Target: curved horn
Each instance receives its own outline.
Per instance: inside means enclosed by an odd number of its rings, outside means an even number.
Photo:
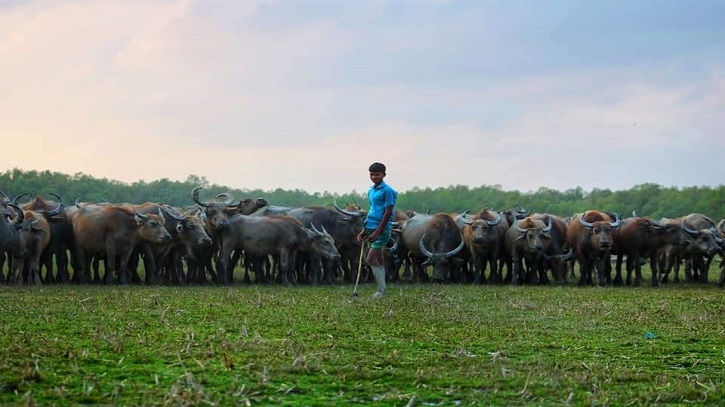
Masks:
[[[16,205],[18,204],[18,200],[22,197],[30,194],[26,192],[25,192],[18,195],[14,198],[12,199],[12,203]]]
[[[57,207],[49,211],[46,211],[45,214],[46,217],[52,217],[56,216],[60,214],[64,211],[66,205],[62,202],[60,202]]]
[[[226,192],[224,192],[216,195],[216,198],[225,198],[225,203],[231,203],[231,201],[232,199],[230,194]]]
[[[335,201],[334,199],[333,204],[336,210],[342,214],[343,214],[350,217],[357,217],[362,216],[358,213],[347,211],[341,208],[337,205],[336,200]]]
[[[706,216],[703,216],[704,219],[711,225],[710,229],[713,233],[717,233],[717,226],[714,221],[710,218]]]
[[[318,235],[322,235],[322,232],[319,230],[317,228],[313,222],[310,223],[311,230],[315,232]]]
[[[465,244],[464,239],[461,238],[461,241],[459,245],[454,249],[444,254],[443,257],[451,257],[457,254],[464,248]]]
[[[465,245],[464,239],[461,239],[461,243],[457,247],[450,251],[442,254],[434,254],[428,250],[425,246],[423,242],[425,236],[425,233],[421,238],[419,242],[419,248],[421,252],[426,256],[430,258],[436,257],[439,258],[448,258],[453,256],[457,254],[462,250]]]
[[[0,189],[0,194],[3,196],[6,201],[10,202],[11,200],[11,198],[1,190]]]
[[[610,226],[613,228],[620,226],[621,220],[619,216],[616,212],[608,212],[609,215],[614,217],[614,222],[610,222]]]
[[[11,202],[7,204],[10,206],[18,213],[18,219],[17,223],[22,223],[24,220],[24,213],[22,209],[14,203]]]
[[[51,192],[51,193],[48,194],[57,198],[59,202],[63,203],[64,201],[64,199],[59,195]]]
[[[426,248],[423,242],[426,235],[425,233],[421,238],[419,242],[418,247],[422,254],[430,258],[434,257],[435,255]]]
[[[547,225],[542,231],[545,233],[547,233],[551,231],[553,226],[552,223],[551,217],[548,217],[548,221]]]
[[[562,261],[569,261],[574,259],[573,249],[570,247],[567,253],[563,254],[561,258]]]
[[[163,207],[165,211],[164,212],[170,217],[177,221],[181,222],[185,221],[185,217],[177,215],[173,209],[168,205],[164,205]]]
[[[224,204],[228,207],[238,207],[241,203],[242,201],[240,200],[236,202],[233,202],[232,199],[231,194],[225,192],[216,195],[216,198],[225,198]]]
[[[681,224],[682,229],[692,235],[696,235],[698,232],[699,231],[690,228],[687,224],[686,220],[683,219],[682,223]]]
[[[200,187],[197,187],[192,190],[192,198],[194,202],[203,207],[209,207],[209,204],[199,201],[199,191],[204,188]]]
[[[133,211],[135,215],[144,220],[145,222],[148,218],[148,216],[146,215],[140,214],[140,213],[136,211],[135,207],[132,204],[131,206]]]
[[[580,215],[580,222],[585,228],[589,229],[594,227],[594,225],[592,223],[588,222],[584,219],[586,212],[585,212]]]
[[[491,221],[487,220],[485,220],[488,225],[491,226],[495,226],[501,223],[503,219],[503,217],[500,212],[497,212],[497,218]]]
[[[512,224],[518,232],[522,233],[526,233],[528,230],[529,229],[519,227],[517,218],[515,219]]]
[[[636,210],[633,210],[632,213],[632,217],[637,217]]]
[[[520,214],[528,213],[528,210],[527,210],[518,204],[514,204],[514,206],[516,208],[516,212]]]
[[[393,246],[391,247],[386,247],[385,249],[393,253],[397,252],[399,246],[397,240],[395,239],[390,239],[388,240],[392,241]]]

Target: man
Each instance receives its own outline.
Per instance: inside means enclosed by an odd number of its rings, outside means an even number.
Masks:
[[[377,284],[377,290],[371,298],[376,299],[386,295],[385,273],[383,251],[391,237],[392,229],[392,219],[397,196],[397,192],[384,181],[386,174],[386,166],[378,161],[369,166],[370,179],[373,183],[368,192],[370,208],[364,223],[364,229],[357,235],[357,240],[361,242],[367,239],[371,244],[366,259],[372,270]]]

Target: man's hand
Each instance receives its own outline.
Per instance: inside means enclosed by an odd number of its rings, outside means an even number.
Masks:
[[[373,242],[378,238],[381,233],[381,232],[376,229],[376,230],[372,232],[368,238],[368,241]]]
[[[365,236],[365,228],[358,233],[357,237],[356,237],[358,242],[362,242],[364,240]]]

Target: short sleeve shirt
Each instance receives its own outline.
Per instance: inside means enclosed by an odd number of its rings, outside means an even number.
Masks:
[[[386,207],[394,207],[397,199],[397,192],[384,181],[377,186],[373,185],[369,188],[368,193],[370,208],[365,221],[365,228],[370,229],[376,229],[381,221]],[[386,226],[386,229],[392,229],[392,215]]]

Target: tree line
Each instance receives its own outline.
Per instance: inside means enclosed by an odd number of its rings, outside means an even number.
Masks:
[[[592,209],[616,212],[626,217],[634,211],[640,216],[648,216],[654,219],[664,217],[673,218],[693,213],[703,213],[716,221],[725,218],[725,185],[714,187],[697,186],[683,187],[665,187],[652,183],[646,183],[624,190],[615,191],[597,188],[585,192],[581,187],[560,191],[544,187],[532,192],[504,191],[499,185],[470,187],[462,185],[434,188],[417,188],[399,192],[397,209],[435,213],[439,212],[460,213],[467,210],[473,212],[486,208],[502,210],[518,204],[531,211],[566,216]],[[235,200],[246,198],[265,198],[270,204],[296,206],[314,205],[358,203],[366,210],[368,205],[364,192],[352,191],[346,194],[323,192],[309,193],[300,189],[284,190],[239,189],[210,183],[204,176],[190,175],[183,181],[173,181],[166,178],[149,182],[141,180],[130,184],[80,173],[72,175],[49,171],[21,170],[17,168],[0,173],[0,189],[11,197],[24,193],[51,198],[50,193],[59,194],[70,204],[77,199],[83,202],[128,202],[132,203],[155,202],[181,207],[193,204],[190,194],[194,187],[203,187],[200,197],[203,201],[222,193],[230,193]]]

